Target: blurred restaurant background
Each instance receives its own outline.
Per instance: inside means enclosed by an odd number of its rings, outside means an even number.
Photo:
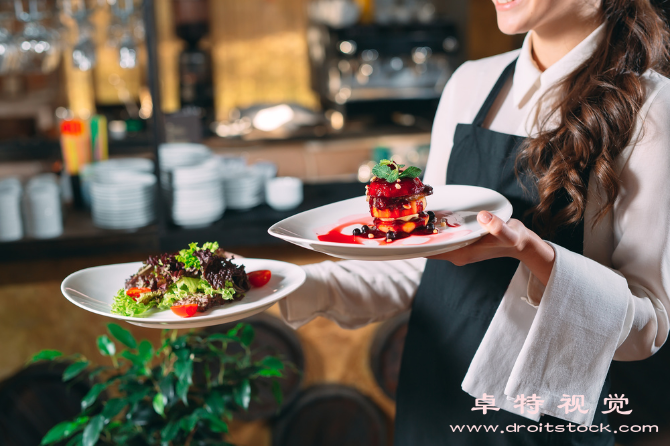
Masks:
[[[27,359],[41,348],[83,353],[103,364],[94,342],[109,320],[75,307],[63,298],[58,287],[65,276],[84,267],[145,259],[150,254],[181,249],[191,242],[217,241],[227,250],[248,257],[269,258],[304,264],[331,259],[268,236],[267,227],[286,217],[324,204],[362,195],[373,165],[385,157],[424,168],[433,118],[444,85],[460,63],[519,48],[524,37],[500,34],[491,0],[4,0],[0,2],[0,340],[0,445],[35,445],[51,426],[78,413],[83,390],[61,384],[59,372],[42,365],[24,369]],[[279,322],[275,308],[249,321],[257,328],[257,341],[271,344],[295,363],[297,370],[284,384],[284,403],[281,408],[259,402],[246,415],[233,421],[230,440],[240,445],[391,445],[395,389],[407,317],[347,331],[320,317],[295,332]],[[159,331],[126,325],[137,337],[158,341]]]

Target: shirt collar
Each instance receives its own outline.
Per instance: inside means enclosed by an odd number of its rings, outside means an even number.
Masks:
[[[591,56],[595,51],[604,31],[604,24],[601,25],[563,57],[543,72],[539,70],[531,54],[531,30],[525,37],[515,68],[512,89],[514,104],[520,108],[540,89],[545,90],[553,85],[574,70]]]

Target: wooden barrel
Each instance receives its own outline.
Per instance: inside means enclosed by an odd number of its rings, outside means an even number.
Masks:
[[[296,400],[273,424],[272,446],[388,446],[389,422],[380,409],[368,398],[353,388],[337,384],[324,384],[310,387],[302,391]]]
[[[0,383],[0,444],[4,446],[32,446],[39,445],[41,439],[49,429],[60,422],[72,419],[80,412],[80,402],[90,389],[89,385],[80,381],[69,383],[62,383],[62,374],[68,363],[40,363],[29,367]]]
[[[304,366],[304,356],[300,341],[295,332],[282,321],[276,317],[262,313],[242,321],[253,326],[255,331],[255,336],[251,346],[253,360],[259,360],[263,357],[269,355],[279,356],[286,362],[293,364],[293,366],[285,368],[283,378],[260,378],[254,381],[257,387],[257,397],[250,402],[249,411],[236,414],[236,418],[246,421],[271,418],[277,415],[280,410],[272,393],[271,388],[272,379],[276,379],[281,386],[283,397],[282,407],[286,406],[292,402],[297,395],[302,382]],[[237,324],[236,322],[218,326],[208,327],[205,331],[209,333],[216,332],[225,333]],[[194,377],[201,373],[197,367],[194,371]],[[230,352],[235,353],[231,347]]]
[[[370,350],[370,366],[374,376],[378,384],[381,388],[391,399],[395,399],[404,344],[408,326],[409,316],[409,311],[385,322],[378,328]]]

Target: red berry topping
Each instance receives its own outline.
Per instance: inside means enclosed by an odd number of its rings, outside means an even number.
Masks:
[[[377,178],[368,185],[368,194],[372,197],[380,197],[393,198],[414,195],[424,192],[424,186],[419,178],[407,179],[401,179],[395,182],[390,183],[383,179]]]

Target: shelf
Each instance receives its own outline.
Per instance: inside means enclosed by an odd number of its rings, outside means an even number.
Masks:
[[[334,202],[363,195],[364,189],[362,183],[331,183],[327,184],[309,184],[304,186],[304,201],[296,210],[283,212],[275,211],[265,204],[248,211],[226,211],[221,219],[207,228],[190,229],[169,225],[161,230],[157,224],[131,231],[107,230],[94,227],[89,211],[72,210],[66,213],[63,235],[53,239],[24,239],[12,242],[0,242],[0,262],[14,262],[22,260],[48,259],[119,254],[176,251],[185,247],[192,242],[218,241],[226,249],[243,246],[275,245],[288,243],[267,234],[267,230],[272,224],[297,213]]]
[[[94,226],[89,211],[71,210],[66,213],[64,221],[64,232],[61,236],[51,239],[36,239],[26,238],[11,242],[0,242],[0,260],[7,261],[88,256],[90,255],[156,251],[158,247],[158,230],[156,224],[146,227],[130,231],[101,229]]]
[[[165,231],[160,237],[160,247],[162,251],[174,251],[183,248],[192,242],[203,243],[207,241],[218,241],[220,245],[226,248],[238,246],[251,246],[277,244],[286,244],[287,242],[269,235],[266,230],[275,223],[297,213],[345,199],[364,195],[364,187],[360,182],[352,183],[309,184],[304,186],[304,201],[297,209],[283,212],[273,210],[266,204],[247,211],[237,211],[227,210],[221,220],[206,228],[194,229],[179,228],[173,225],[167,227]]]
[[[0,141],[0,162],[40,160],[55,160],[60,159],[61,155],[60,146],[60,141],[51,139],[41,138],[25,138],[7,141]],[[109,140],[109,155],[122,155],[148,153],[153,153],[152,143],[148,134],[144,133],[128,135],[125,139],[120,141]]]

